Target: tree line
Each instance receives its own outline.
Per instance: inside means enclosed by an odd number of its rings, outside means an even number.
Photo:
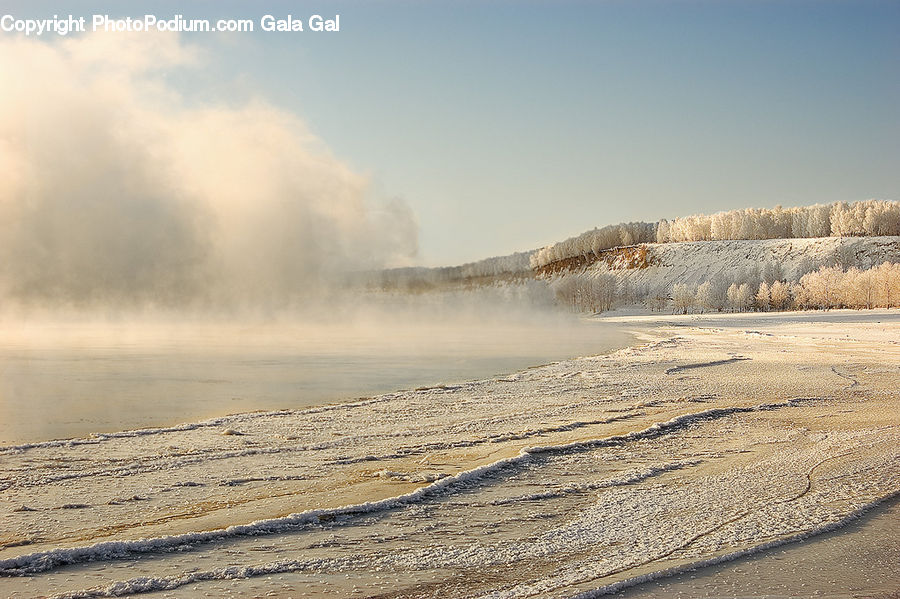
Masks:
[[[560,260],[579,256],[588,257],[599,257],[603,251],[618,247],[650,242],[665,243],[722,240],[827,237],[832,236],[900,236],[900,201],[867,200],[852,203],[838,202],[833,204],[786,208],[733,210],[709,215],[701,214],[660,221],[656,223],[638,222],[623,223],[594,229],[538,250],[531,255],[530,264],[532,268],[539,268]]]
[[[860,309],[883,308],[900,308],[900,263],[884,262],[868,269],[846,268],[840,265],[823,266],[802,276],[796,281],[786,281],[779,277],[776,269],[771,268],[760,276],[745,273],[731,278],[719,274],[696,285],[678,282],[667,289],[651,291],[645,288],[636,288],[626,282],[620,282],[612,273],[586,271],[557,278],[550,282],[558,302],[576,311],[602,312],[618,305],[632,305],[640,302],[652,310],[659,311],[670,309],[676,313],[771,311],[847,308]]]

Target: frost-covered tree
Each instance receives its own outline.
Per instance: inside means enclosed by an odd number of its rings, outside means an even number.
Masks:
[[[759,209],[755,208],[722,212],[710,215],[699,214],[651,223],[633,222],[596,228],[539,250],[532,255],[530,261],[531,268],[537,269],[569,259],[580,259],[588,262],[601,256],[604,251],[621,246],[645,243],[694,242],[692,241],[854,236],[900,235],[900,201],[867,200],[860,202],[788,208]],[[763,272],[764,280],[770,284],[779,278],[778,273]]]
[[[753,303],[754,294],[750,285],[746,283],[744,283],[739,286],[736,305],[740,311],[746,311],[750,309]]]
[[[753,296],[750,287],[746,282],[739,285],[736,283],[732,283],[727,290],[727,300],[728,306],[731,310],[740,312],[748,310],[752,304]]]
[[[834,248],[830,258],[826,261],[828,266],[837,266],[843,269],[848,268],[856,264],[857,258],[854,249],[851,245],[846,244],[840,239],[840,244]]]
[[[748,209],[722,212],[711,215],[694,215],[673,219],[657,230],[657,242],[701,241],[707,240],[793,238],[807,237],[900,235],[900,202],[892,201],[869,200],[861,202],[811,206],[786,209],[779,207],[772,209]]]
[[[854,308],[893,307],[900,307],[900,265],[886,262],[864,271],[853,267],[845,271],[838,266],[824,267],[816,271],[804,275],[794,289],[795,305],[802,309]]]
[[[840,307],[839,293],[844,277],[844,270],[838,266],[831,267],[823,267],[818,270],[804,275],[800,280],[801,291],[800,298],[805,307],[810,307],[824,309],[836,307]]]
[[[876,290],[876,307],[886,308],[891,307],[900,307],[900,264],[885,262],[873,268],[874,279],[874,283]]]
[[[682,314],[686,313],[693,307],[696,294],[696,287],[686,284],[680,283],[674,285],[672,289],[672,299],[674,311]]]
[[[845,303],[850,306],[871,309],[876,301],[876,289],[874,273],[872,269],[865,270],[861,271],[854,267],[849,270],[845,276]]]
[[[711,281],[707,280],[698,286],[695,298],[695,305],[702,311],[711,311],[717,309],[716,303],[713,294],[713,285]]]
[[[638,295],[631,281],[625,279],[621,284],[617,286],[617,291],[618,299],[625,305],[631,305],[635,303],[635,300]]]
[[[613,274],[606,272],[591,272],[574,273],[553,279],[550,284],[558,302],[576,312],[600,312],[611,309],[616,302],[617,294],[617,279]]]
[[[670,226],[669,221],[663,219],[659,221],[657,226],[656,241],[659,243],[665,243],[671,241],[670,236]]]
[[[771,308],[771,296],[769,284],[764,281],[759,285],[758,291],[755,296],[755,304],[757,309],[761,311],[769,311]]]
[[[795,208],[791,209],[792,224],[791,229],[792,233],[791,237],[811,238],[816,237],[826,237],[831,235],[831,205],[817,205],[801,208]]]
[[[593,277],[592,286],[593,299],[592,306],[592,311],[606,311],[612,309],[617,296],[618,286],[616,277],[610,273],[600,272]]]
[[[732,311],[736,311],[736,307],[739,303],[738,301],[739,285],[736,283],[732,283],[728,288],[726,293],[727,297],[727,307]]]
[[[646,307],[652,311],[661,312],[669,305],[669,298],[663,293],[658,292],[649,294],[644,302]]]
[[[770,292],[770,301],[771,305],[774,310],[786,310],[791,304],[792,300],[789,285],[782,281],[776,281],[771,285]]]
[[[634,245],[640,243],[650,243],[657,240],[657,223],[630,222],[593,229],[582,234],[543,248],[532,255],[531,262],[532,268],[541,268],[553,263],[572,258],[581,258],[587,260],[599,257],[603,251],[617,247]]]

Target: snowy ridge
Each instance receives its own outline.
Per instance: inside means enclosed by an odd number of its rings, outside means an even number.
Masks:
[[[838,202],[826,205],[817,204],[812,206],[766,209],[755,208],[726,211],[713,214],[699,214],[651,223],[622,223],[588,231],[536,251],[531,258],[532,268],[539,268],[555,262],[575,257],[599,256],[602,251],[616,247],[651,242],[665,243],[707,241],[780,239],[784,240],[806,238],[862,236],[900,236],[900,202],[885,200],[867,200],[850,203]]]
[[[13,486],[22,487],[43,485],[56,482],[99,477],[114,477],[119,478],[167,469],[181,468],[190,465],[249,456],[291,454],[313,451],[320,451],[357,443],[361,440],[374,439],[403,438],[405,433],[381,433],[373,435],[361,435],[312,444],[271,447],[253,447],[225,451],[205,449],[190,452],[160,463],[145,463],[139,462],[110,468],[94,469],[80,469],[70,472],[48,475],[28,480],[20,478],[0,482],[0,490]],[[643,405],[624,410],[625,414],[597,420],[571,422],[555,426],[531,429],[518,433],[501,433],[481,438],[425,443],[402,447],[390,453],[375,455],[371,454],[330,460],[331,464],[349,464],[390,460],[434,451],[477,446],[489,443],[501,443],[561,432],[565,432],[596,425],[607,424],[640,416],[645,413],[636,410]],[[253,413],[215,420],[210,426],[228,423],[243,422],[246,418],[276,416],[285,413],[280,411]],[[329,408],[360,406],[387,400],[380,399],[352,404],[337,404]],[[72,442],[51,442],[50,447],[69,446],[87,444],[79,439]],[[162,434],[170,429],[142,429],[149,434]],[[131,432],[118,435],[108,435],[107,439],[132,437]],[[296,413],[301,414],[319,413],[318,408]],[[189,428],[175,427],[171,431],[195,430]]]
[[[643,430],[621,435],[551,446],[524,447],[516,456],[505,458],[444,478],[405,494],[380,500],[327,509],[315,509],[279,518],[269,519],[207,531],[132,540],[100,542],[89,546],[56,549],[0,560],[0,576],[14,576],[44,572],[64,565],[119,559],[138,554],[192,549],[193,545],[210,543],[238,537],[268,535],[284,532],[304,525],[338,517],[378,512],[420,502],[426,498],[450,491],[453,487],[481,479],[508,467],[523,463],[536,454],[571,451],[575,449],[618,445],[631,441],[652,438],[687,427],[696,422],[724,417],[732,414],[772,410],[784,407],[796,407],[806,402],[819,401],[819,398],[795,398],[782,402],[761,404],[756,406],[716,408],[681,415],[664,422],[658,422]]]
[[[663,309],[671,303],[677,311],[695,306],[706,311],[719,311],[727,307],[743,311],[755,304],[757,290],[764,289],[769,298],[770,307],[781,309],[792,306],[802,309],[826,306],[817,295],[820,284],[811,278],[824,269],[872,271],[867,275],[879,282],[869,284],[866,302],[860,305],[859,298],[851,299],[842,292],[833,294],[841,303],[829,307],[892,307],[896,298],[896,273],[884,263],[900,264],[900,236],[838,237],[782,239],[699,241],[647,244],[640,247],[647,257],[638,267],[604,260],[586,261],[570,268],[563,267],[543,276],[556,295],[557,301],[574,309],[602,311],[617,305],[644,303],[655,309]],[[857,288],[863,282],[849,279],[843,283],[829,282],[829,288]],[[744,290],[742,297],[729,290],[731,285]],[[876,295],[873,290],[883,288],[889,289]]]
[[[719,274],[733,276],[741,271],[759,271],[768,268],[779,271],[782,279],[797,280],[804,274],[825,265],[840,264],[866,269],[885,261],[900,262],[900,237],[892,236],[876,237],[837,237],[785,239],[702,241],[648,245],[649,252],[658,265],[631,271],[634,276],[642,274],[652,277],[669,272],[665,282],[670,285],[676,282],[698,283]]]

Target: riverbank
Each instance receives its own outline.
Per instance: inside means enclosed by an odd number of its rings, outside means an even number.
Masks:
[[[4,538],[0,556],[0,595],[90,597],[122,593],[177,591],[178,597],[228,596],[561,597],[615,590],[674,571],[755,552],[836,528],[900,490],[900,426],[897,409],[900,368],[900,314],[892,311],[690,316],[610,315],[644,332],[644,344],[607,355],[563,361],[499,377],[388,394],[352,403],[304,410],[237,415],[184,426],[97,436],[87,440],[26,445],[3,450],[0,474]]]
[[[634,344],[633,338],[618,325],[601,321],[587,322],[573,315],[541,311],[484,316],[448,310],[426,313],[420,306],[418,313],[392,309],[323,322],[310,318],[207,320],[156,316],[107,321],[82,317],[65,320],[28,319],[0,321],[0,446],[69,438],[149,427],[169,427],[243,412],[309,408],[428,385],[461,383],[580,355],[605,353]]]

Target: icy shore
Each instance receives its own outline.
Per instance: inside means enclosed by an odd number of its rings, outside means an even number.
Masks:
[[[900,315],[895,310],[819,314],[674,316],[611,316],[650,332],[642,345],[602,356],[563,361],[492,379],[387,394],[359,402],[304,410],[244,414],[188,425],[0,448],[0,596],[102,597],[176,590],[179,597],[236,596],[528,597],[595,596],[699,564],[716,563],[837,528],[900,491]]]

